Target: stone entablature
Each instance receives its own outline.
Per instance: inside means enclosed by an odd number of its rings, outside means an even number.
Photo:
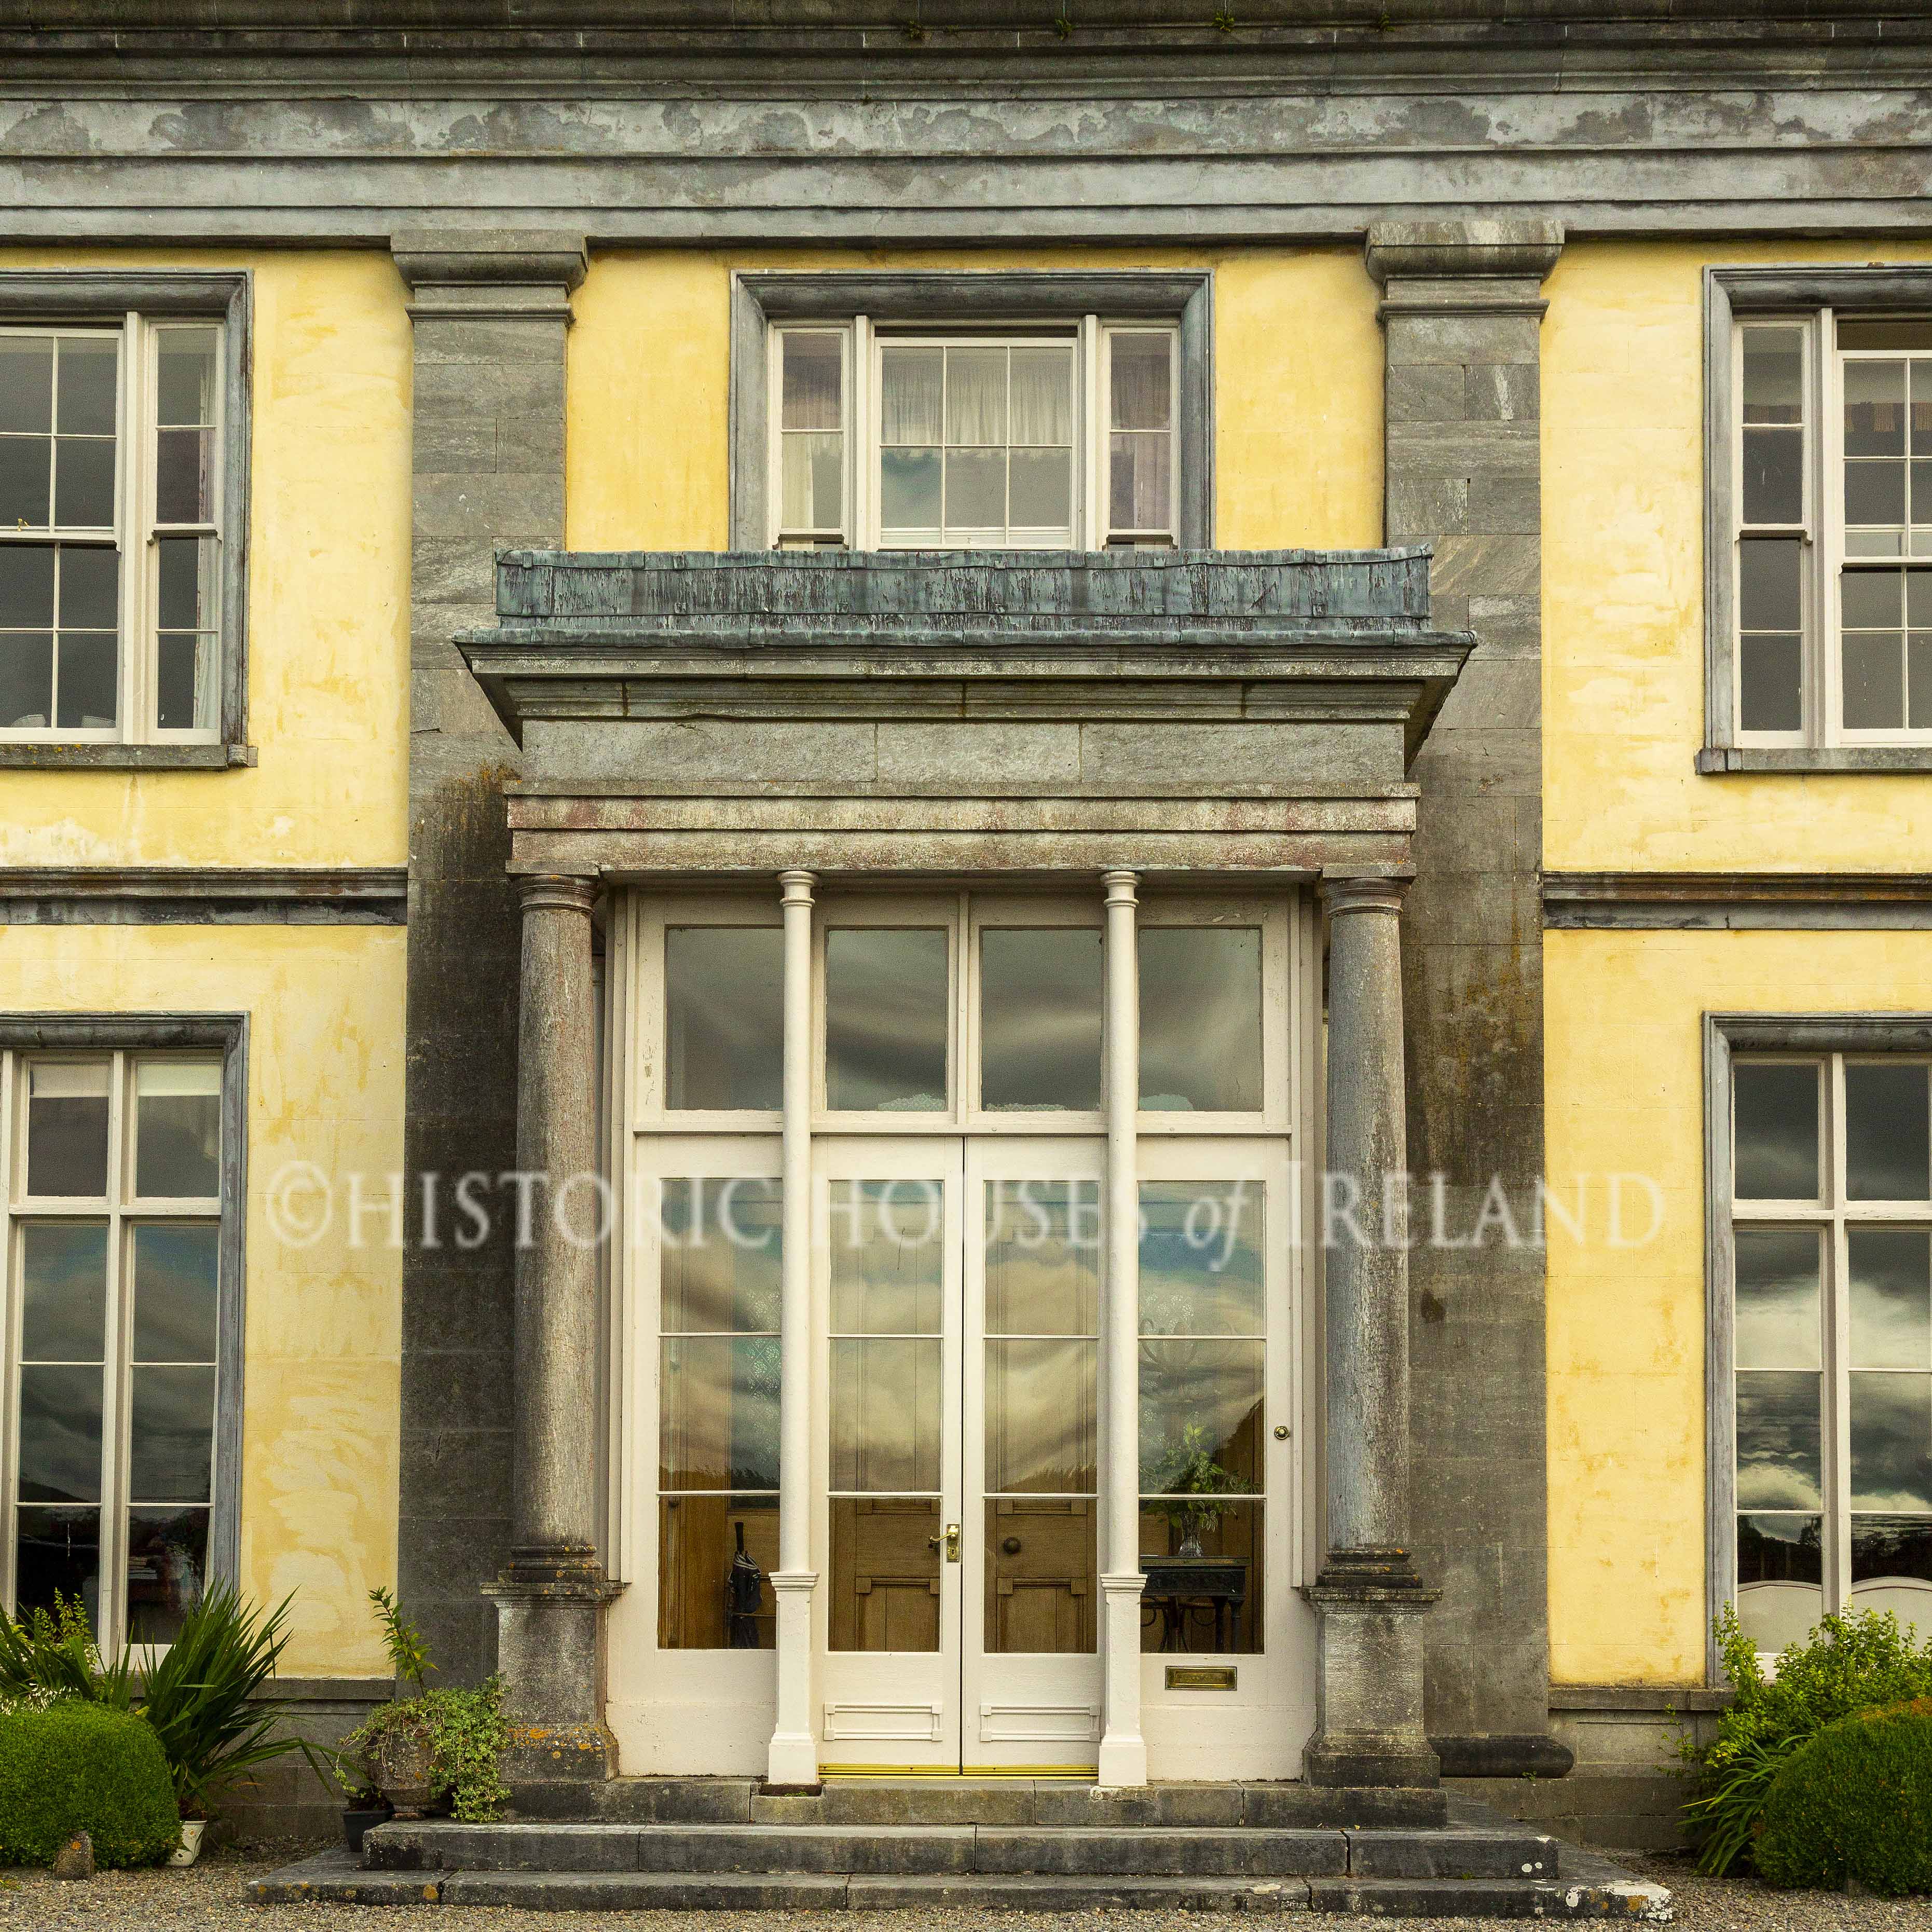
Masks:
[[[1348,553],[1190,553],[1046,560],[1034,555],[511,554],[499,565],[499,626],[463,636],[465,660],[525,750],[527,778],[510,788],[514,869],[626,874],[812,868],[902,872],[1081,869],[1132,862],[1156,872],[1402,871],[1415,816],[1406,767],[1473,646],[1430,623],[1426,549]]]

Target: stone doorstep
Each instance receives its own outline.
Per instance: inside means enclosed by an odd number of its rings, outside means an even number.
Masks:
[[[519,1817],[625,1824],[712,1823],[856,1825],[980,1823],[1035,1826],[1106,1825],[1337,1828],[1349,1826],[1437,1827],[1448,1821],[1448,1800],[1441,1790],[1317,1788],[1298,1781],[1241,1783],[1160,1783],[1134,1790],[1101,1790],[1089,1781],[1052,1779],[956,1780],[830,1779],[818,1794],[767,1794],[750,1778],[620,1777],[603,1783],[519,1787],[515,1808]]]
[[[1175,1876],[1549,1879],[1558,1873],[1555,1840],[1498,1820],[1432,1830],[1167,1827],[1016,1828],[998,1825],[780,1826],[530,1824],[469,1825],[434,1820],[382,1826],[365,1839],[367,1868],[386,1871],[770,1872],[890,1875],[1058,1874]]]
[[[546,1910],[916,1910],[944,1906],[1042,1912],[1126,1910],[1364,1912],[1388,1917],[1490,1916],[1655,1922],[1669,1918],[1669,1894],[1592,1858],[1574,1880],[1358,1879],[1266,1880],[1054,1875],[850,1876],[830,1874],[497,1873],[411,1874],[364,1871],[339,1850],[249,1882],[245,1895],[256,1904],[338,1902],[368,1905],[497,1906]]]

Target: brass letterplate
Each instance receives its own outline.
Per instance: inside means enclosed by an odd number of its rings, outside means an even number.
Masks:
[[[1232,1666],[1169,1666],[1166,1668],[1166,1684],[1168,1690],[1201,1690],[1232,1691],[1237,1688],[1237,1669]]]

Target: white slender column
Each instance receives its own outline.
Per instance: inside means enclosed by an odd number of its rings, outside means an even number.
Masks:
[[[771,1576],[776,1606],[777,1712],[768,1757],[768,1780],[773,1786],[815,1786],[819,1777],[812,1721],[813,1595],[818,1576],[812,1566],[812,1106],[811,1076],[813,873],[790,869],[780,874],[784,937],[779,1564]]]
[[[1106,1196],[1105,1306],[1106,1462],[1102,1481],[1104,1520],[1104,1730],[1099,1754],[1098,1782],[1102,1786],[1138,1786],[1147,1783],[1147,1753],[1142,1729],[1140,1625],[1144,1577],[1139,1571],[1138,1388],[1139,1210],[1137,1165],[1139,1049],[1136,873],[1124,870],[1105,872],[1105,1084],[1108,1143]]]

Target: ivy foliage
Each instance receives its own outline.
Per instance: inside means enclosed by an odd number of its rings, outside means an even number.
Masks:
[[[382,1738],[401,1732],[428,1743],[433,1766],[432,1789],[436,1798],[448,1799],[454,1816],[464,1822],[484,1822],[499,1819],[512,1793],[500,1773],[500,1757],[508,1741],[508,1728],[501,1709],[502,1678],[494,1676],[475,1690],[440,1688],[380,1706],[344,1743],[368,1763]]]

